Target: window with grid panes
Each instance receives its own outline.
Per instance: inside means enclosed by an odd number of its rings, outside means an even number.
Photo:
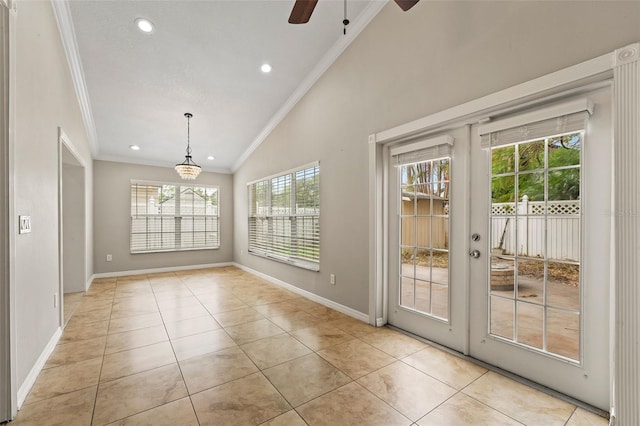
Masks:
[[[254,254],[308,269],[318,271],[320,254],[319,240],[320,234],[319,163],[304,167],[253,182],[248,185],[249,216],[248,220],[249,238],[249,252]]]
[[[202,186],[140,182],[131,182],[130,253],[137,253],[206,249],[216,249],[220,247],[219,205],[219,188],[215,186]]]

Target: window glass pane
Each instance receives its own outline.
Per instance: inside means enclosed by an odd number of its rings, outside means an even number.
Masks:
[[[543,315],[544,307],[540,305],[535,305],[521,302],[517,302],[517,341],[526,345],[541,349],[543,348]]]
[[[545,144],[544,140],[518,144],[519,162],[519,171],[540,170],[544,169],[545,165]]]
[[[515,172],[515,145],[500,147],[492,150],[492,174],[497,175],[507,173],[511,173]]]
[[[548,140],[548,164],[549,168],[569,166],[580,164],[580,154],[582,143],[582,136],[579,132],[575,134],[565,135]]]

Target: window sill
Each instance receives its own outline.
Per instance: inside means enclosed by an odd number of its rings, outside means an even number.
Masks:
[[[272,255],[250,251],[248,251],[249,254],[289,265],[309,270],[316,272],[319,272],[320,268],[318,263],[295,259],[289,259]]]
[[[216,250],[220,249],[220,245],[216,247],[204,247],[192,248],[170,249],[151,250],[139,251],[130,251],[130,254],[134,255],[137,254],[161,253],[174,252],[193,251],[212,250]]]

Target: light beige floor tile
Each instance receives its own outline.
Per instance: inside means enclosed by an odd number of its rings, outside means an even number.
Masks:
[[[608,419],[602,417],[578,407],[573,414],[565,426],[607,426],[609,423]]]
[[[276,366],[263,371],[264,374],[293,407],[298,406],[312,399],[337,388],[351,381],[348,377],[319,356],[313,353]]]
[[[346,332],[351,335],[359,337],[375,332],[377,328],[357,319],[349,317],[344,318],[327,322],[324,324],[330,327],[334,327]]]
[[[349,384],[298,407],[297,411],[310,426],[360,426],[364,425],[373,426],[407,426],[413,423],[356,383],[353,382]]]
[[[295,311],[297,312],[287,313],[283,315],[270,317],[270,320],[284,330],[289,332],[298,329],[307,328],[318,324],[323,321],[305,311]]]
[[[418,423],[421,426],[495,426],[517,426],[522,424],[507,416],[469,397],[462,393],[458,393],[421,419]]]
[[[98,384],[102,358],[93,358],[93,359],[44,370],[40,373],[25,403],[28,404],[70,392],[89,387]]]
[[[218,313],[226,312],[235,310],[242,309],[249,307],[246,303],[242,302],[241,300],[234,297],[220,300],[212,301],[203,301],[204,306],[210,314],[214,315]]]
[[[121,333],[111,334],[107,337],[106,349],[105,354],[110,354],[162,342],[167,341],[168,337],[163,325],[158,325],[156,326],[133,330]]]
[[[189,306],[172,310],[162,310],[161,313],[164,322],[175,322],[183,320],[203,316],[207,316],[211,314],[206,310],[204,306],[200,305],[192,305],[194,306]]]
[[[361,337],[362,340],[383,351],[397,358],[402,358],[427,347],[427,345],[415,339],[390,329],[384,328]]]
[[[262,424],[262,426],[306,426],[306,424],[298,414],[293,410],[291,410],[273,419]]]
[[[179,363],[187,387],[190,394],[194,394],[219,385],[228,382],[241,378],[259,371],[243,351],[236,347],[193,358],[190,358]]]
[[[109,320],[111,315],[111,308],[112,307],[108,306],[103,308],[91,310],[80,312],[76,312],[73,318],[76,322],[84,323],[84,324],[96,322],[100,321]]]
[[[176,297],[172,295],[172,297],[164,299],[158,299],[158,296],[156,295],[157,303],[158,307],[162,310],[167,310],[167,311],[184,308],[187,308],[191,306],[200,306],[201,302],[194,296],[192,295],[181,297]]]
[[[97,310],[106,309],[112,307],[113,302],[113,298],[92,298],[89,296],[79,304],[74,311],[74,314],[86,313]]]
[[[129,317],[140,315],[157,313],[159,310],[156,301],[152,299],[142,301],[127,299],[118,299],[113,305],[111,317],[112,319]]]
[[[316,326],[295,330],[291,332],[294,337],[315,351],[323,349],[355,339],[354,337],[340,330],[323,325]]]
[[[159,313],[154,313],[152,314],[148,314],[125,318],[114,319],[110,321],[109,328],[109,334],[119,333],[159,325],[163,323]]]
[[[223,327],[228,327],[245,323],[256,321],[264,318],[265,317],[255,310],[251,308],[246,308],[242,309],[220,313],[213,315],[216,321]]]
[[[103,356],[106,342],[106,336],[103,336],[92,339],[76,342],[58,344],[44,366],[45,369],[60,366]]]
[[[292,304],[292,305],[297,307],[300,310],[307,311],[316,308],[322,307],[324,306],[320,304],[304,297],[297,297],[299,298],[295,298],[288,301],[287,302]]]
[[[115,297],[116,300],[121,299],[137,297],[148,297],[153,296],[153,292],[150,285],[146,284],[143,286],[128,285],[124,286],[119,284],[116,288]]]
[[[67,343],[91,339],[107,335],[109,324],[108,320],[91,323],[89,326],[81,323],[75,323],[72,317],[64,330],[59,343]]]
[[[353,379],[361,377],[396,361],[396,359],[366,343],[359,340],[353,340],[348,342],[333,346],[329,348],[318,351],[318,354]]]
[[[107,426],[160,426],[165,425],[195,426],[199,425],[198,421],[189,398],[183,398],[132,416],[110,424]]]
[[[201,424],[222,425],[256,425],[273,418],[291,409],[289,405],[260,372],[246,377],[205,391],[192,396],[192,401]]]
[[[426,347],[426,348],[407,357],[402,359],[402,361],[435,378],[457,389],[463,388],[482,375],[487,372],[487,370],[473,363],[434,347]]]
[[[102,425],[127,417],[187,396],[187,391],[177,364],[173,364],[108,382],[101,383],[99,387],[96,402],[93,424]]]
[[[263,339],[243,345],[242,348],[253,361],[261,369],[265,369],[279,364],[311,353],[311,350],[298,341],[287,334],[283,334]]]
[[[493,372],[488,372],[463,390],[464,393],[493,408],[525,424],[564,425],[576,408],[572,405]]]
[[[265,319],[229,327],[225,329],[234,341],[239,345],[284,333],[284,331],[268,320]]]
[[[307,312],[320,319],[324,321],[331,321],[349,318],[348,316],[342,313],[330,308],[323,306],[313,308],[309,309],[308,308]]]
[[[455,389],[438,381],[423,373],[401,362],[397,362],[367,375],[359,379],[358,383],[386,402],[411,420],[416,421],[443,402],[456,393]]]
[[[175,322],[169,322],[165,323],[165,328],[171,340],[175,339],[214,330],[221,329],[220,325],[209,315],[205,316],[192,318]]]
[[[289,301],[283,301],[285,302],[280,302],[255,306],[254,309],[261,313],[263,315],[268,318],[275,316],[280,316],[289,313],[298,311],[302,310],[299,307]]]
[[[105,355],[100,378],[101,382],[113,380],[133,374],[171,364],[176,362],[173,350],[169,341],[133,349]]]
[[[97,386],[92,386],[80,390],[68,393],[31,404],[24,405],[11,425],[30,426],[40,426],[44,425],[53,426],[90,425],[94,407]]]
[[[177,359],[180,361],[209,353],[236,346],[234,342],[223,329],[211,331],[171,340]]]
[[[181,287],[173,289],[167,289],[163,288],[159,289],[155,287],[153,289],[156,300],[159,302],[181,298],[193,297],[193,293],[185,286],[181,284]]]

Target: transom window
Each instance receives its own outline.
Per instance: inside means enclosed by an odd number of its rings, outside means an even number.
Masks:
[[[248,184],[248,203],[249,253],[313,270],[319,271],[320,249],[320,205],[319,188],[320,168],[318,162],[314,164],[253,182]]]
[[[205,249],[216,249],[220,247],[219,204],[219,188],[215,186],[190,185],[137,182],[131,183],[130,253],[137,253]]]

